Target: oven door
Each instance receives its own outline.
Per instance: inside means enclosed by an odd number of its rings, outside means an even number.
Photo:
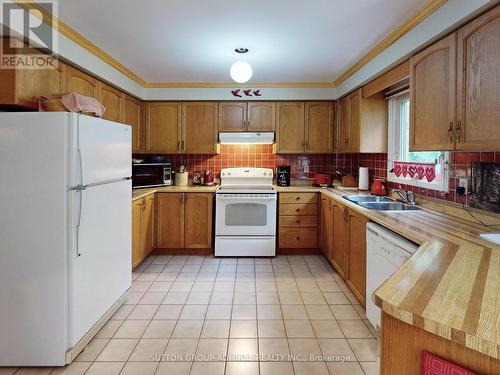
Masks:
[[[230,235],[239,236],[249,236],[253,235],[266,236],[273,236],[276,232],[276,194],[248,194],[242,193],[234,194],[218,193],[216,196],[216,236]]]
[[[134,164],[132,168],[132,182],[133,188],[142,187],[147,187],[160,186],[164,185],[164,164]]]

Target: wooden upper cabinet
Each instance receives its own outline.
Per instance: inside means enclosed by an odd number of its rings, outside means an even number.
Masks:
[[[37,109],[40,96],[62,93],[66,91],[64,84],[64,77],[66,65],[59,61],[57,67],[53,69],[0,69],[0,105],[5,106],[18,106]],[[9,43],[9,38],[2,38],[1,43]]]
[[[348,209],[347,220],[348,220],[347,231],[347,241],[346,248],[348,249],[347,253],[346,282],[360,302],[364,306],[366,302],[366,225],[369,220],[362,215],[352,210]]]
[[[137,153],[142,151],[143,127],[143,116],[142,105],[140,101],[130,96],[126,95],[125,96],[123,103],[122,122],[126,124],[131,125],[132,129],[132,152]]]
[[[119,90],[104,83],[100,83],[100,92],[99,97],[101,102],[106,109],[103,118],[112,121],[118,122],[122,121],[123,104],[124,98],[124,93]]]
[[[217,112],[218,106],[216,102],[187,102],[182,104],[182,137],[181,148],[183,152],[190,153],[205,153],[210,154],[217,153],[217,125],[218,119]]]
[[[181,104],[170,102],[152,102],[146,104],[145,108],[146,114],[145,126],[146,134],[145,151],[148,153],[176,153],[181,151]]]
[[[361,107],[362,93],[360,89],[349,95],[349,106],[350,116],[348,132],[348,145],[346,151],[351,152],[360,152],[360,144],[361,122]]]
[[[435,150],[450,150],[454,148],[453,128],[454,124],[456,105],[455,97],[456,87],[456,33],[453,33],[414,56],[410,60],[410,151]]]
[[[185,248],[202,248],[204,249],[212,247],[212,217],[213,193],[187,193],[185,196],[184,220],[185,230]]]
[[[157,193],[156,202],[156,245],[159,248],[174,249],[184,248],[184,193]]]
[[[363,99],[361,88],[339,100],[337,121],[336,128],[336,152],[342,152],[355,153],[359,152],[364,153],[383,153],[387,152],[387,102],[384,97],[383,92]]]
[[[275,114],[276,116],[275,103],[273,102],[249,102],[247,108],[247,131],[252,132],[271,132],[275,130]]]
[[[277,104],[277,118],[276,141],[276,152],[281,153],[298,153],[303,152],[305,143],[304,139],[305,111],[305,107],[303,102],[281,102]]]
[[[347,95],[338,101],[338,121],[336,129],[336,151],[340,152],[344,152],[348,150],[349,144],[349,123],[350,119],[349,106],[349,99]]]
[[[219,102],[218,125],[218,130],[221,132],[243,132],[246,130],[247,118],[247,103],[231,102]]]
[[[458,30],[458,48],[457,53],[458,59],[457,70],[458,74],[457,97],[457,150],[500,150],[500,5],[492,9]]]
[[[75,92],[85,96],[93,97],[100,100],[99,91],[100,82],[95,78],[69,65],[66,70],[66,77],[65,81],[66,85],[66,92]]]
[[[305,132],[305,151],[308,152],[325,153],[333,151],[333,135],[334,113],[334,107],[332,102],[306,102],[305,107],[305,121],[306,125]]]

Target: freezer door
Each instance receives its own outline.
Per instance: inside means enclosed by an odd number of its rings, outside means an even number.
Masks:
[[[77,115],[77,124],[78,128],[77,137],[77,146],[75,158],[75,170],[81,170],[81,177],[80,181],[76,181],[75,185],[81,184],[84,185],[93,184],[105,181],[115,180],[131,176],[131,128],[130,126],[88,116],[84,115]]]
[[[84,190],[70,192],[72,236],[70,251],[70,342],[69,347],[73,347],[121,296],[131,287],[131,180],[117,182],[90,187]]]

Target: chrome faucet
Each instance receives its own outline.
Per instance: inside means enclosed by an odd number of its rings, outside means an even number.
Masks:
[[[414,193],[411,191],[407,191],[403,189],[392,189],[392,193],[393,192],[399,196],[404,203],[411,205],[416,205]]]

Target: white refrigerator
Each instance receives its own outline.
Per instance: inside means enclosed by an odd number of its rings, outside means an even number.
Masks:
[[[59,366],[71,361],[124,300],[131,283],[131,126],[78,114],[60,112],[0,113],[0,196],[2,201],[0,213],[0,366]]]

